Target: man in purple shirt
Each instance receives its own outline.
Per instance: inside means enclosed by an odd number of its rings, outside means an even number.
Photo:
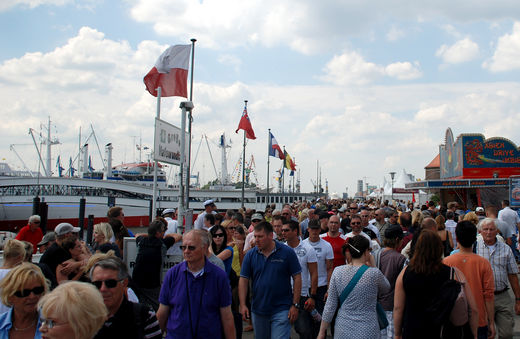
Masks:
[[[205,230],[192,230],[184,235],[182,249],[185,262],[178,264],[169,270],[164,279],[159,299],[160,304],[157,315],[161,329],[168,332],[166,338],[205,338],[220,339],[223,332],[226,339],[235,338],[235,330],[231,306],[231,291],[228,279],[225,272],[207,260],[205,256],[209,246],[209,238]]]

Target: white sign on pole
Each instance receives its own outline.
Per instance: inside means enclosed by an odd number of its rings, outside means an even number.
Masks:
[[[154,160],[168,163],[176,165],[180,165],[181,161],[181,129],[160,119],[156,118],[155,121],[154,153]],[[186,138],[189,138],[188,133],[186,133]],[[187,150],[186,146],[186,154],[188,154]]]

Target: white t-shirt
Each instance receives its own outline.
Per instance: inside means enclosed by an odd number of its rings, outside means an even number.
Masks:
[[[318,242],[311,242],[308,238],[303,241],[304,244],[309,244],[314,248],[316,255],[317,259],[318,273],[318,287],[325,286],[328,284],[327,277],[327,260],[333,260],[334,256],[332,247],[330,243],[320,238]]]
[[[311,285],[310,274],[308,268],[308,263],[317,263],[317,257],[313,247],[310,244],[300,241],[299,245],[294,248],[291,247],[295,252],[298,258],[301,268],[301,279],[302,281],[301,296],[309,297],[309,289]]]
[[[372,250],[372,252],[381,248],[381,247],[377,241],[373,240],[371,240],[370,236],[368,236],[365,232],[361,232],[360,235],[362,235],[370,241],[370,246]],[[352,231],[346,235],[346,238],[351,238],[355,236]]]
[[[177,233],[178,221],[173,219],[169,217],[166,217],[165,219],[168,223],[167,230],[165,231],[165,235]]]

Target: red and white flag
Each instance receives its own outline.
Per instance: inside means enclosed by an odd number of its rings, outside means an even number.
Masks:
[[[161,97],[177,96],[187,98],[187,80],[189,64],[190,51],[191,45],[174,45],[176,46],[171,46],[163,52],[156,62],[154,66],[143,79],[149,93],[157,97],[157,88],[161,86]]]
[[[245,106],[244,109],[243,114],[240,120],[236,133],[241,129],[244,130],[246,134],[246,138],[251,139],[256,139],[251,123],[248,116],[247,110],[247,106]]]

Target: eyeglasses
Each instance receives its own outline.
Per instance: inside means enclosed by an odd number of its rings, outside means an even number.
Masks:
[[[38,221],[33,221],[32,223],[36,224],[40,224],[42,222]]]
[[[219,234],[215,234],[214,233],[213,238],[217,238],[224,237],[224,234],[222,233],[217,233]]]
[[[361,225],[361,223],[359,222],[351,222],[351,225]]]
[[[182,251],[189,250],[189,251],[193,251],[198,247],[190,245],[189,246],[181,245],[180,247]]]
[[[14,292],[14,295],[19,298],[23,298],[28,297],[31,293],[31,292],[35,295],[39,295],[43,293],[45,289],[44,288],[43,286],[38,286],[32,289],[25,289],[21,291],[18,291]]]
[[[282,229],[281,231],[284,233],[288,232],[291,230],[289,229]]]
[[[369,217],[369,215],[359,215],[362,217]]]
[[[49,329],[51,329],[56,326],[66,325],[68,323],[58,323],[54,320],[50,319],[47,319],[40,317],[41,326],[45,326]]]
[[[107,288],[115,288],[117,285],[117,283],[122,281],[123,280],[109,279],[107,280],[92,281],[92,283],[97,289],[101,289],[103,282]]]
[[[329,221],[329,223],[334,224],[339,224],[339,222],[335,221]]]
[[[237,227],[228,227],[225,229],[229,230],[233,230],[233,231],[237,229]]]
[[[348,209],[352,210],[356,210],[358,208],[354,207],[351,207]]]

